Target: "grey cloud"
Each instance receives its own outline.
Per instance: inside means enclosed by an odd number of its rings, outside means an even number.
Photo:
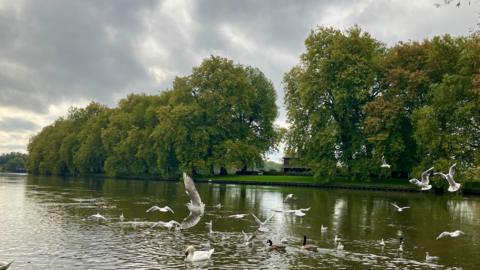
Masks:
[[[7,118],[0,119],[0,131],[4,130],[11,131],[33,131],[38,129],[40,127],[35,123],[24,119],[12,118],[7,117]]]

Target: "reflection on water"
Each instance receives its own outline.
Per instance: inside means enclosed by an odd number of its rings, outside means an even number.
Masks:
[[[196,184],[206,206],[205,216],[197,226],[183,232],[151,227],[156,221],[182,220],[189,213],[184,204],[188,201],[182,183],[91,179],[65,179],[7,174],[0,174],[0,240],[0,261],[16,260],[11,269],[161,269],[176,268],[199,269],[332,269],[445,269],[454,267],[468,269],[478,268],[480,216],[480,201],[478,197],[438,196],[423,194],[389,193],[282,187],[206,184]],[[273,220],[268,224],[269,232],[260,233],[252,246],[244,245],[242,230],[250,234],[258,228],[252,216],[241,219],[227,218],[230,214],[253,213],[263,220],[275,212]],[[183,251],[190,244],[200,250],[215,249],[212,260],[195,265],[185,264]],[[269,252],[266,248],[267,238],[278,244],[284,236],[288,241],[286,253]],[[462,229],[468,235],[460,238],[434,240],[440,232]],[[320,247],[318,254],[301,250],[303,235],[307,235],[311,242]],[[170,206],[175,213],[144,213],[152,205]],[[271,211],[305,208],[312,207],[303,217]],[[84,219],[97,212],[107,217],[109,222],[92,222]],[[344,251],[336,251],[333,239],[336,234],[341,235]],[[400,213],[391,206],[392,202],[413,207]],[[427,251],[432,255],[441,257],[434,263],[427,263],[424,256]],[[298,199],[286,204],[282,200],[289,193],[297,194]],[[405,239],[403,254],[398,252],[399,235]],[[209,234],[204,222],[213,221],[213,233]],[[320,229],[322,224],[329,228],[324,234]],[[383,247],[378,242],[383,238],[387,244]],[[125,221],[118,219],[123,212]],[[221,202],[222,208],[213,207]]]

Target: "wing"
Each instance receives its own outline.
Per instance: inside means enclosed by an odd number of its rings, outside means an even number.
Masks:
[[[157,206],[153,206],[147,210],[146,211],[146,212],[150,212],[156,210]]]
[[[450,234],[447,232],[443,232],[438,236],[437,236],[436,240],[438,240],[442,238],[447,236],[448,235]]]
[[[432,170],[433,172],[434,167],[432,167],[422,173],[421,178],[423,186],[424,185],[428,185],[429,183],[429,175],[430,177]]]
[[[171,212],[174,213],[174,212],[169,206],[165,206],[166,209]]]
[[[402,209],[409,209],[411,207],[407,206],[406,207],[402,207]]]
[[[190,198],[192,205],[196,206],[200,206],[203,205],[199,194],[195,186],[193,179],[184,172],[183,174],[185,189],[187,193]]]
[[[268,223],[273,217],[275,215],[273,214],[265,220],[264,224]]]
[[[202,214],[201,214],[194,212],[190,212],[190,213],[182,222],[179,227],[181,229],[187,229],[192,227],[196,225],[201,220]]]
[[[456,163],[455,163],[450,167],[449,171],[449,175],[453,177],[456,171]]]
[[[251,214],[254,218],[257,223],[257,224],[262,225],[262,223],[252,212]]]
[[[395,203],[391,203],[391,205],[398,209],[401,208]]]

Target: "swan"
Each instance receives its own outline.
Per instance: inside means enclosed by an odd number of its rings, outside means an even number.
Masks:
[[[162,212],[166,212],[171,211],[169,212],[174,213],[174,212],[169,206],[161,207],[157,206],[153,206],[147,210],[146,209],[146,213],[151,212],[158,211]]]
[[[391,165],[387,163],[384,156],[382,156],[381,162],[382,160],[381,168],[390,168],[391,166]]]
[[[89,217],[86,218],[90,220],[101,221],[107,221],[107,219],[103,216],[98,213],[97,214],[89,216]]]
[[[1,262],[0,260],[0,270],[7,270],[13,262],[14,261],[8,262],[10,263],[5,262]]]
[[[193,181],[193,179],[184,172],[183,175],[184,182],[186,194],[189,196],[190,200],[186,205],[190,212],[190,214],[184,219],[180,225],[179,229],[187,229],[192,227],[196,225],[200,220],[204,213],[205,205],[202,201]]]
[[[302,249],[306,249],[305,250],[317,252],[318,250],[318,246],[311,244],[306,244],[307,240],[306,234],[305,236],[304,234]]]
[[[209,251],[195,251],[195,248],[192,246],[188,246],[185,251],[185,257],[186,255],[185,261],[188,262],[195,262],[200,261],[209,260],[214,251],[214,249],[210,249]]]
[[[421,181],[415,178],[410,179],[409,182],[421,188],[421,190],[430,190],[432,187],[433,186],[429,184],[429,178],[434,168],[435,167],[432,167],[422,173],[421,177]]]
[[[281,245],[273,245],[272,241],[269,239],[268,238],[267,242],[269,245],[268,247],[270,251],[285,251],[286,249],[286,247]]]
[[[439,235],[437,236],[436,240],[440,240],[439,239],[449,236],[452,237],[456,237],[466,234],[463,231],[458,230],[451,232],[446,232],[448,231],[443,232]]]
[[[409,206],[401,207],[396,204],[396,203],[392,203],[390,204],[396,208],[398,212],[401,212],[405,209],[411,208]]]
[[[446,174],[439,172],[433,174],[436,175],[440,175],[448,181],[449,186],[448,191],[451,192],[455,192],[459,190],[461,186],[461,184],[460,183],[456,183],[453,177],[455,175],[456,169],[456,163],[449,168],[449,170],[448,174]]]

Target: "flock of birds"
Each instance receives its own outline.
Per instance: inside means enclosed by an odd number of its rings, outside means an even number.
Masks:
[[[184,230],[192,227],[198,224],[205,212],[205,204],[203,203],[192,178],[183,172],[183,179],[186,193],[191,200],[186,205],[190,212],[189,214],[181,223],[174,220],[167,221],[159,221],[153,224],[152,227],[161,226],[168,229]],[[258,226],[257,230],[253,234],[248,234],[242,231],[244,238],[245,245],[250,245],[256,237],[256,232],[268,232],[267,224],[271,221],[275,214],[273,214],[263,221],[252,213],[250,214],[236,214],[227,216],[231,218],[242,219],[250,215],[253,217]],[[203,251],[197,250],[192,246],[188,246],[185,250],[185,262],[195,262],[209,260],[214,252],[214,249]],[[429,183],[429,178],[432,173],[434,168],[432,167],[422,173],[421,180],[414,178],[408,181],[417,186],[422,190],[429,190],[433,187]],[[433,175],[440,175],[448,181],[449,186],[448,191],[455,192],[459,190],[461,184],[455,182],[454,178],[456,164],[452,164],[447,174],[438,172]],[[266,242],[268,251],[277,251],[281,252],[286,250],[287,238],[282,238],[279,244],[274,244],[270,238]],[[303,209],[281,210],[272,210],[276,212],[290,213],[300,217],[304,216],[311,208],[301,208]],[[459,230],[451,232],[446,231],[437,236],[436,240],[448,237],[458,237],[466,234]],[[311,252],[317,252],[319,247],[312,244],[307,244],[307,236],[304,235],[302,249]],[[158,211],[175,213],[169,206],[161,207],[157,206],[153,206],[145,211],[148,213]],[[109,220],[99,213],[87,217],[87,220],[97,221],[100,222]],[[334,236],[335,250],[343,250],[344,246],[341,242],[341,238],[337,235]],[[403,211],[410,208],[409,206],[400,206],[395,203],[390,204],[399,212]],[[13,262],[0,262],[0,270],[7,270]],[[432,256],[426,251],[425,261],[430,262],[438,260],[438,257]],[[401,236],[399,240],[398,252],[402,253],[404,249],[404,240]],[[296,198],[295,194],[288,194],[284,199],[285,203]],[[391,168],[383,156],[381,168]],[[213,225],[211,221],[205,223],[211,234]],[[328,229],[328,227],[321,225],[320,232],[325,233]],[[385,242],[383,238],[379,242],[379,246],[385,246]],[[119,219],[122,223],[125,219],[122,212]],[[220,208],[221,204],[214,206]]]

